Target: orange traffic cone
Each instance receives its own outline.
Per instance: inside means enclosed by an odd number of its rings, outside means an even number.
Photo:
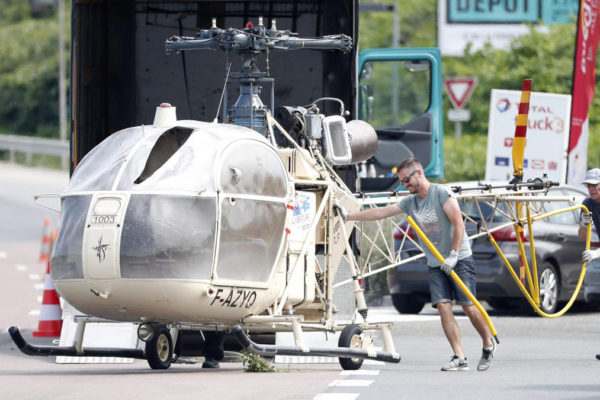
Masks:
[[[39,262],[49,262],[52,238],[51,231],[51,224],[50,219],[47,215],[44,219],[44,225]]]
[[[51,279],[50,272],[50,263],[48,260],[47,265],[47,271],[45,276],[44,289],[39,319],[38,330],[33,332],[33,337],[60,337],[62,326],[62,312],[59,299]]]

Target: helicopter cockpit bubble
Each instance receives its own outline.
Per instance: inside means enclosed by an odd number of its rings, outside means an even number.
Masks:
[[[171,319],[175,308],[181,321],[199,321],[198,308],[186,304],[192,297],[199,308],[205,301],[202,319],[213,321],[228,317],[226,313],[208,305],[216,300],[206,297],[207,285],[226,285],[267,290],[283,249],[292,187],[280,156],[269,141],[254,130],[239,126],[190,121],[177,121],[173,127],[141,126],[120,131],[108,137],[86,156],[76,169],[70,184],[62,194],[63,206],[61,229],[51,262],[52,277],[60,294],[80,311],[104,318],[119,320],[135,320],[148,311],[147,303],[153,302],[151,320]],[[247,290],[243,313],[260,312],[267,302],[260,293]]]

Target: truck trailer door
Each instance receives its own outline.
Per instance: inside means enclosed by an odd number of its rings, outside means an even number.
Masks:
[[[426,176],[433,178],[443,178],[443,152],[442,148],[443,130],[443,112],[441,95],[442,89],[440,51],[436,48],[416,48],[414,49],[373,49],[362,51],[359,56],[359,118],[368,122],[375,127],[378,135],[378,150],[374,156],[358,168],[362,191],[383,191],[396,189],[400,184],[392,168],[406,158],[413,157],[419,160],[423,165]]]

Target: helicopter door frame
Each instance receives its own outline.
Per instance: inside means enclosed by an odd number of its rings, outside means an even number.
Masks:
[[[214,179],[217,194],[216,198],[217,202],[217,232],[215,236],[216,241],[211,280],[211,284],[218,286],[227,286],[246,287],[260,289],[271,289],[273,286],[273,280],[278,271],[281,259],[286,251],[288,244],[286,239],[287,235],[286,230],[289,225],[291,215],[291,211],[288,207],[293,191],[290,190],[290,178],[278,152],[273,148],[271,143],[265,141],[260,139],[248,138],[234,141],[225,146],[218,157],[216,157],[215,163],[218,167],[214,168]],[[228,198],[232,204],[237,200],[243,200],[260,201],[271,204],[281,204],[285,211],[280,242],[273,263],[270,267],[269,273],[264,281],[236,280],[223,278],[219,277],[219,258],[221,243],[223,209],[222,205]],[[225,192],[221,180],[221,175],[228,155],[236,150],[236,148],[244,144],[244,142],[261,144],[263,148],[273,154],[273,159],[278,161],[285,180],[285,194],[283,197],[255,194]]]

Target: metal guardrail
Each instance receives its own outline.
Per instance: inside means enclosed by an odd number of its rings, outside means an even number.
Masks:
[[[26,163],[31,164],[32,154],[39,154],[60,156],[62,168],[67,170],[67,165],[70,148],[68,140],[51,139],[12,135],[8,135],[0,134],[0,150],[5,150],[9,151],[9,162],[15,163],[15,152],[22,152],[26,154]]]

